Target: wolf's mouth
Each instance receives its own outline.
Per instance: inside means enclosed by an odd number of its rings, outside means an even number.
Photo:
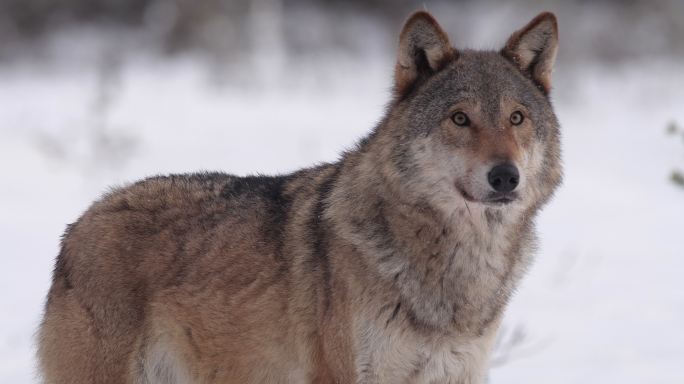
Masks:
[[[505,193],[497,192],[490,193],[485,199],[480,200],[475,198],[468,193],[461,187],[457,187],[458,191],[466,201],[491,205],[505,205],[510,203],[518,199],[518,194],[515,192],[509,192]]]
[[[510,203],[518,199],[518,194],[515,192],[509,192],[505,193],[492,193],[482,202],[486,203],[498,205],[505,205]]]

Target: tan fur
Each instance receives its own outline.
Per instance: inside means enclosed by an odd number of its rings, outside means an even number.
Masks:
[[[222,383],[483,383],[487,361],[506,303],[527,266],[534,243],[533,218],[561,180],[558,126],[544,94],[499,53],[456,52],[432,16],[420,11],[409,19],[400,37],[394,100],[384,120],[356,149],[345,153],[340,161],[277,177],[236,177],[219,173],[155,177],[113,191],[91,206],[65,233],[39,334],[39,361],[43,382],[83,384]],[[516,198],[506,205],[497,205],[488,200],[493,190],[487,183],[487,172],[502,161],[513,162],[521,172]],[[480,76],[500,76],[510,84],[507,90],[486,89]],[[458,128],[450,118],[455,111],[467,112],[473,124]],[[463,80],[472,82],[477,93],[458,94],[459,102],[450,101]],[[523,125],[511,126],[509,116],[517,110],[528,116]],[[513,40],[524,41],[529,37],[519,31]]]

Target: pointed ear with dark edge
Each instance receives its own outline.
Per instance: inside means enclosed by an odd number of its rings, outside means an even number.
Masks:
[[[395,72],[395,94],[400,95],[404,94],[419,81],[428,77],[440,69],[448,62],[456,56],[456,50],[451,47],[448,37],[436,21],[428,12],[418,11],[411,15],[404,25],[400,35]]]
[[[549,93],[551,86],[551,75],[558,47],[558,30],[556,16],[548,11],[538,15],[523,28],[512,34],[502,51],[503,55],[516,64],[521,71],[532,79],[545,94]]]

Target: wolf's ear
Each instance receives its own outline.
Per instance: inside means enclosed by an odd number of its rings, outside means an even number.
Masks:
[[[524,73],[530,77],[547,95],[550,90],[551,86],[551,74],[555,60],[558,44],[558,30],[556,17],[553,13],[545,12],[538,15],[523,28],[512,34],[502,51],[503,55],[514,62],[520,69]]]
[[[400,35],[395,74],[395,95],[402,95],[420,80],[428,77],[440,69],[448,62],[456,56],[456,50],[451,47],[448,37],[436,21],[428,12],[418,11],[411,15],[404,25]]]

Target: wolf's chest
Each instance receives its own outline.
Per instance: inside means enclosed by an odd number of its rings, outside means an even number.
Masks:
[[[496,333],[496,325],[483,335],[476,337],[466,337],[451,335],[430,336],[418,335],[413,330],[404,328],[386,329],[379,331],[369,331],[362,338],[356,363],[359,382],[388,383],[453,383],[478,384],[483,382],[486,372],[488,356]]]

